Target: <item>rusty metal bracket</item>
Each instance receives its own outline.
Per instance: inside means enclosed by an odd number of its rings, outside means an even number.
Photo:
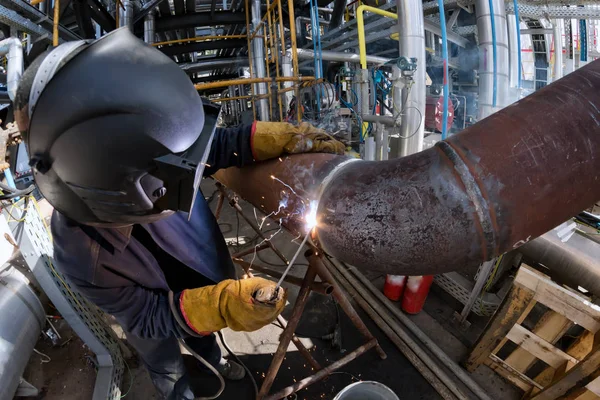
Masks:
[[[301,287],[290,318],[287,323],[283,317],[278,316],[278,322],[283,330],[278,347],[260,388],[258,400],[274,400],[284,398],[298,391],[323,379],[335,371],[374,347],[381,359],[388,357],[378,343],[377,339],[373,336],[321,260],[322,254],[311,245],[312,249],[308,250],[305,255],[308,260],[309,265],[303,278],[295,277],[290,275],[286,276],[285,281]],[[346,354],[340,359],[327,366],[322,366],[314,358],[294,333],[298,325],[311,291],[332,295],[341,309],[347,316],[365,339],[366,343]],[[284,263],[288,263],[287,259],[265,236],[258,225],[245,215],[236,197],[229,195],[222,184],[217,184],[220,194],[215,216],[220,216],[224,199],[228,198],[230,205],[252,228],[265,242],[251,250],[246,250],[239,252],[232,257],[234,262],[242,267],[248,275],[254,270],[276,278],[281,277],[282,273],[259,264],[247,262],[240,257],[256,252],[271,248]],[[273,394],[269,394],[270,390],[282,364],[291,341],[316,372],[311,375],[288,386]],[[314,280],[319,275],[320,281]]]

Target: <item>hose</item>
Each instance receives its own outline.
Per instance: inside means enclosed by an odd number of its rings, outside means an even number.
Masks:
[[[493,64],[493,91],[492,106],[495,108],[497,105],[497,48],[496,31],[494,11],[494,7],[493,0],[489,0],[490,15],[491,23],[492,42]]]
[[[18,197],[29,195],[31,193],[32,193],[36,186],[32,185],[31,185],[25,189],[21,190],[15,189],[9,187],[4,184],[0,183],[0,188],[4,192],[6,192],[6,194],[0,195],[0,200],[7,200],[12,199]]]
[[[220,373],[208,362],[201,356],[197,353],[187,344],[183,338],[180,338],[179,340],[186,350],[213,373],[220,381],[220,387],[216,394],[211,396],[203,397],[195,397],[195,400],[212,400],[217,398],[221,395],[225,388],[225,383],[224,379]]]
[[[520,19],[519,15],[518,2],[517,0],[513,0],[514,10],[515,10],[516,28],[517,32],[516,33],[517,44],[518,58],[518,86],[519,90],[521,87],[521,68],[522,63],[521,58],[521,44],[520,23]]]
[[[447,30],[445,18],[444,0],[438,0],[442,40],[443,74],[443,108],[442,131],[442,140],[446,140],[447,136],[448,113],[449,103],[448,105],[449,97],[448,70],[448,58],[447,35]]]

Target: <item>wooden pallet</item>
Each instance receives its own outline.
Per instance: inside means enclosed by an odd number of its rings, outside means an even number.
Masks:
[[[522,265],[518,272],[512,287],[498,310],[473,348],[466,362],[467,369],[472,372],[480,365],[485,364],[516,386],[525,392],[524,399],[541,400],[566,399],[573,400],[600,400],[600,307],[592,303],[583,295],[555,283],[547,276],[526,265]],[[584,329],[567,348],[561,348],[558,344],[560,339],[576,324]],[[546,310],[530,331],[523,324],[535,306]],[[539,374],[532,374],[534,365],[539,369],[539,360],[546,365]],[[506,354],[516,344],[516,349]],[[515,344],[511,346],[504,347],[510,342]]]

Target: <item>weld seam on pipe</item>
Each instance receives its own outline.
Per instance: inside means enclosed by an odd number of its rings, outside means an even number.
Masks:
[[[466,194],[474,206],[478,217],[476,220],[479,224],[482,232],[484,242],[481,247],[483,252],[482,256],[486,260],[496,249],[496,236],[492,216],[492,211],[474,176],[470,171],[467,165],[460,156],[448,142],[442,141],[437,143],[437,146],[447,158],[451,161],[458,176],[465,187]]]
[[[361,161],[361,159],[351,158],[344,161],[334,167],[324,178],[319,186],[317,190],[317,200],[320,201],[322,195],[325,191],[327,187],[333,179],[334,176],[340,173],[342,169],[352,162]]]

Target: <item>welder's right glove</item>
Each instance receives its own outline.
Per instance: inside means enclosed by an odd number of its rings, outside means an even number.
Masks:
[[[215,285],[208,286],[195,289],[188,289],[182,292],[179,301],[179,309],[187,325],[198,334],[204,335],[215,332],[227,327],[235,331],[255,331],[275,320],[278,315],[282,312],[286,302],[287,294],[283,288],[275,291],[276,284],[271,281],[257,277],[240,280],[225,280]]]
[[[321,129],[317,128],[306,122],[303,122],[298,126],[285,122],[266,122],[256,121],[252,128],[252,135],[251,144],[253,155],[256,161],[261,161],[278,157],[283,154],[293,154],[315,152],[340,154],[344,154],[345,148],[344,144],[334,138]]]

